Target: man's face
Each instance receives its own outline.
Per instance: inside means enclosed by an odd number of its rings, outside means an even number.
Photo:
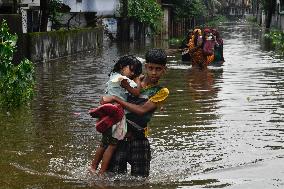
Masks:
[[[152,83],[154,83],[158,82],[161,77],[165,72],[166,70],[166,66],[165,66],[158,64],[150,63],[146,63],[145,66],[145,70],[147,74],[148,77]]]

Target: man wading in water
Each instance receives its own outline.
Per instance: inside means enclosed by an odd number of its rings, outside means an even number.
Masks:
[[[106,96],[102,97],[101,104],[110,103],[119,103],[123,108],[128,109],[130,113],[126,114],[127,124],[127,133],[124,139],[119,141],[115,152],[111,159],[108,171],[118,174],[127,174],[127,163],[131,164],[131,175],[134,176],[149,177],[151,155],[150,146],[147,136],[147,125],[156,109],[163,103],[164,103],[169,94],[169,90],[166,88],[159,85],[160,78],[165,74],[166,68],[167,56],[164,50],[160,49],[152,49],[147,52],[145,57],[146,61],[145,66],[145,76],[141,82],[141,92],[139,97],[130,97],[125,101],[115,96]]]

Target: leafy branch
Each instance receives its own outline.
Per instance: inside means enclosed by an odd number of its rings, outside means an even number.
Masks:
[[[143,23],[149,26],[155,31],[158,32],[161,27],[162,11],[160,5],[154,0],[138,0],[140,1],[134,0],[129,0],[128,3],[128,11],[129,17],[131,17],[142,23]]]
[[[27,59],[25,59],[19,63],[21,64],[15,65],[12,63],[13,55],[16,50],[17,35],[10,34],[8,26],[5,20],[0,24],[0,108],[10,108],[17,107],[28,102],[32,97],[34,93],[34,87],[35,83],[34,74],[34,65]]]

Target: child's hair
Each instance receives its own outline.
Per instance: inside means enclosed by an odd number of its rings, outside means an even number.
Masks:
[[[123,67],[124,68],[125,66],[129,66],[132,71],[133,71],[135,76],[139,76],[142,72],[142,64],[135,56],[131,55],[125,55],[127,56],[123,56],[117,61],[112,70],[111,73],[117,72],[119,73]]]
[[[151,49],[147,51],[145,56],[146,62],[147,63],[151,63],[163,65],[165,66],[167,61],[167,56],[165,50],[161,49]]]

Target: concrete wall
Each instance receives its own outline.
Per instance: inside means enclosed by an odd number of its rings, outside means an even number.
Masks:
[[[80,52],[97,49],[102,47],[103,43],[103,27],[89,28],[84,28],[73,30],[56,31],[44,32],[38,32],[23,34],[22,27],[20,27],[22,22],[21,16],[17,14],[13,15],[9,14],[5,15],[0,15],[0,24],[4,20],[6,20],[8,24],[11,33],[16,33],[18,36],[17,46],[17,50],[14,55],[13,62],[17,64],[26,57],[27,58],[34,62],[47,61],[58,58],[72,55]]]
[[[64,31],[39,32],[27,34],[28,47],[29,51],[30,59],[34,62],[47,61],[58,58],[72,55],[81,52],[89,50],[93,50],[102,47],[103,43],[103,27],[96,27],[98,28],[83,29]]]

